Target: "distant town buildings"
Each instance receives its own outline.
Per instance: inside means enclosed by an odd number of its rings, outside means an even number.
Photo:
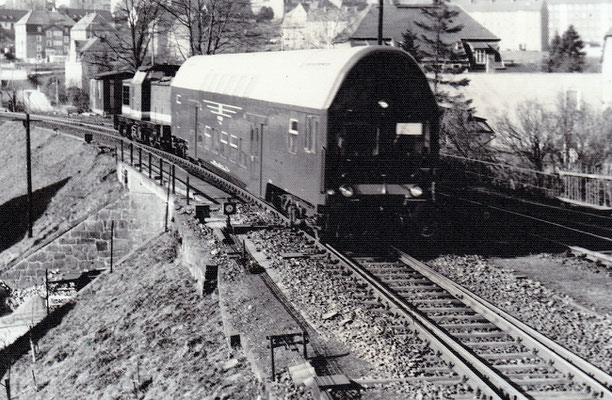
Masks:
[[[47,11],[30,11],[15,23],[15,56],[19,59],[30,62],[61,62],[65,61],[69,49],[70,41],[70,29],[74,25],[74,21],[66,16],[57,12]]]
[[[499,50],[500,38],[491,32],[473,18],[461,8],[451,5],[451,7],[460,12],[454,20],[457,25],[461,25],[462,29],[458,32],[446,35],[445,41],[455,43],[457,51],[465,51],[468,62],[468,70],[473,71],[492,71],[503,66]],[[403,2],[399,4],[385,7],[383,26],[383,39],[385,43],[397,46],[403,41],[403,35],[408,29],[418,35],[424,32],[414,21],[423,20],[421,9],[429,5],[418,4],[413,5]],[[351,45],[377,44],[378,28],[378,7],[371,7],[357,28],[350,37]],[[461,68],[462,64],[456,67]]]
[[[55,7],[57,8],[62,7],[78,9],[103,10],[111,11],[111,0],[55,0]]]
[[[45,10],[47,6],[47,0],[6,0],[4,7],[5,9],[26,10]]]
[[[99,39],[112,29],[110,23],[98,13],[91,13],[80,19],[71,29],[70,34],[70,47],[68,56],[65,65],[65,77],[66,87],[75,87],[88,89],[87,79],[110,66],[105,66],[101,57],[106,49]]]
[[[612,1],[608,0],[451,0],[452,3],[460,6],[485,27],[502,39],[501,46],[503,50],[543,51],[548,49],[550,41],[555,34],[562,35],[572,24],[587,46],[587,51],[591,48],[601,49],[604,35],[612,24]]]
[[[15,31],[15,26],[16,22],[20,20],[24,15],[28,13],[28,10],[0,9],[0,26],[6,31],[14,33]]]

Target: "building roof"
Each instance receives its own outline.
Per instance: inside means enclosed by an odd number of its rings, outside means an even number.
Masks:
[[[114,20],[113,19],[111,12],[107,10],[87,9],[68,8],[60,7],[57,11],[69,17],[75,21],[79,21],[88,14],[96,13],[100,15],[103,19],[109,22]]]
[[[424,6],[409,6],[400,5],[396,6],[388,6],[384,9],[383,18],[383,38],[393,38],[397,43],[403,40],[402,35],[408,28],[414,33],[424,33],[423,30],[414,23],[415,20],[424,20],[421,10]],[[449,8],[460,12],[454,20],[457,25],[463,25],[463,29],[457,33],[453,33],[446,35],[449,41],[457,42],[461,40],[486,41],[499,41],[500,39],[471,17],[469,14],[459,7],[449,4]],[[378,7],[371,7],[368,13],[354,33],[351,35],[351,39],[371,40],[377,38],[378,32]]]
[[[396,52],[402,54],[411,63],[415,62],[407,53],[397,48],[386,46],[361,46],[355,47],[256,53],[228,54],[209,56],[195,56],[188,59],[177,72],[172,87],[198,90],[276,103],[321,110],[325,110],[330,107],[340,86],[349,72],[361,59],[374,53],[387,52]]]
[[[603,36],[606,37],[612,36],[612,28],[610,28],[606,34]]]
[[[19,20],[16,24],[25,25],[51,25],[71,27],[76,23],[71,19],[64,15],[57,12],[49,11],[40,11],[34,10],[30,11]]]
[[[28,11],[26,10],[1,9],[0,9],[0,21],[3,22],[16,22],[21,19],[24,15],[28,13]]]
[[[74,30],[85,30],[91,27],[107,29],[110,28],[110,24],[102,15],[97,12],[93,12],[86,15],[77,22],[72,28]]]
[[[102,80],[124,79],[130,78],[134,75],[133,72],[125,71],[108,71],[110,72],[105,72],[94,75],[93,79]]]

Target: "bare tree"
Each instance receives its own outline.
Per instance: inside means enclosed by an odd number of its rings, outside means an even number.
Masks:
[[[96,56],[100,62],[116,64],[136,71],[140,66],[146,63],[152,38],[163,25],[158,23],[162,9],[158,4],[149,0],[121,0],[115,10],[115,28],[95,33],[105,50]]]
[[[195,55],[212,54],[219,52],[232,52],[248,50],[257,44],[261,35],[251,10],[249,0],[153,0],[156,5],[166,13],[167,28],[173,31],[184,32],[178,35],[177,41],[185,41],[182,51],[184,58]]]
[[[518,156],[519,162],[526,161],[533,170],[543,171],[546,165],[556,164],[560,157],[560,149],[556,135],[554,117],[553,113],[543,107],[540,103],[533,101],[528,101],[519,105],[515,112],[515,119],[506,114],[500,117],[497,124],[497,133],[504,151],[508,154]]]

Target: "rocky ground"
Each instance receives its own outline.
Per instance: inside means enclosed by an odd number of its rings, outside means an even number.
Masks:
[[[442,256],[428,263],[431,267],[493,303],[552,339],[562,344],[608,373],[612,373],[612,347],[609,342],[612,332],[612,315],[611,311],[612,299],[612,272],[609,268],[581,259],[568,257],[563,254],[540,254],[531,256],[506,259],[496,258],[489,259],[477,256]]]

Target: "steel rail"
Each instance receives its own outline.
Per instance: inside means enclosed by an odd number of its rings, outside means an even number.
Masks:
[[[601,395],[602,399],[612,399],[612,393],[610,389],[612,385],[612,377],[605,372],[547,337],[484,299],[470,292],[466,289],[420,262],[399,249],[393,248],[400,255],[400,260],[449,292],[464,303],[502,329],[514,336],[519,337],[527,344],[538,351],[538,356],[544,356],[550,360],[555,362],[555,366],[563,368],[565,372],[574,376],[574,378],[591,387],[592,391]]]
[[[403,298],[387,288],[371,273],[330,245],[322,244],[324,248],[350,270],[354,272],[382,297],[388,301],[396,309],[415,324],[426,338],[447,356],[454,364],[453,368],[460,372],[479,389],[492,398],[501,399],[525,400],[529,398],[506,379],[483,362],[457,341],[445,333],[435,324],[428,319],[412,305],[406,302]]]

